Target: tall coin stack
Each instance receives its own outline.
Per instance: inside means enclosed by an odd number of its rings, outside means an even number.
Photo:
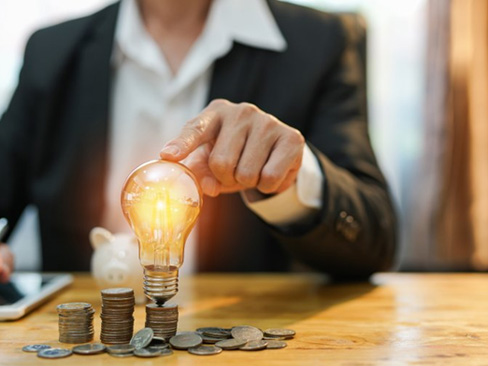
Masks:
[[[101,319],[101,334],[100,338],[103,343],[108,344],[127,344],[131,339],[133,334],[134,320],[133,314],[135,304],[134,291],[129,288],[112,288],[110,289],[105,289],[101,291],[102,298]]]
[[[164,339],[168,340],[175,335],[177,330],[178,316],[178,305],[174,304],[169,304],[159,305],[154,303],[146,304],[146,321],[145,326],[153,329],[155,336],[164,338]]]
[[[93,318],[95,311],[90,303],[75,302],[73,303],[67,303],[58,305],[57,310],[59,318],[59,341],[63,343],[84,343],[92,341],[94,336]]]

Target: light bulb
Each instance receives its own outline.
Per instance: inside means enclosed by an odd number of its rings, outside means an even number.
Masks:
[[[139,258],[144,270],[144,291],[147,297],[159,304],[163,304],[178,292],[178,272],[184,260],[184,248],[186,240],[198,217],[202,204],[202,192],[200,187],[191,171],[182,164],[159,160],[154,160],[143,164],[130,173],[122,189],[121,202],[123,213],[139,241]]]

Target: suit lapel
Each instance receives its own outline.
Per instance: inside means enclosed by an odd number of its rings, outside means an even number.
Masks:
[[[72,111],[73,118],[77,119],[74,123],[81,136],[78,137],[80,168],[76,174],[80,175],[77,180],[84,186],[79,188],[85,193],[82,199],[86,200],[89,194],[91,203],[82,202],[80,206],[85,208],[83,221],[92,227],[100,224],[104,200],[104,191],[107,168],[108,125],[112,76],[111,59],[115,27],[119,6],[118,2],[94,19],[94,25],[92,33],[87,36],[86,42],[80,51],[76,73],[76,90],[73,94],[77,101],[72,105],[79,110]]]

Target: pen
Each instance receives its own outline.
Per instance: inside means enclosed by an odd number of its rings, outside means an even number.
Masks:
[[[0,242],[2,241],[8,230],[8,223],[7,219],[3,218],[0,218]]]

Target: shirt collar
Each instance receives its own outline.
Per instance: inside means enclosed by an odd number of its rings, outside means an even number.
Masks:
[[[287,44],[270,10],[266,0],[213,0],[205,27],[200,38],[204,37],[227,43],[234,41],[253,47],[280,52],[286,50]],[[143,23],[136,0],[122,0],[118,16],[115,38],[115,45],[117,52],[114,52],[113,60],[117,63],[124,55],[135,59],[149,67],[160,68],[163,56],[159,49],[146,30]]]

